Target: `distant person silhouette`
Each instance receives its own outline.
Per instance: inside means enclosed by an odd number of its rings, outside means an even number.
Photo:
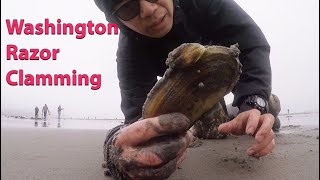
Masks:
[[[58,110],[58,119],[60,120],[61,115],[61,111],[65,108],[61,108],[61,105],[59,105]]]
[[[35,110],[35,119],[39,119],[38,118],[39,114],[38,116],[39,109],[36,105]]]
[[[47,118],[47,113],[49,113],[50,112],[47,105],[45,104],[42,109],[42,112],[44,120],[48,119]]]
[[[35,120],[35,127],[38,127],[38,121],[37,121],[39,117],[38,112],[39,114],[39,109],[36,105],[35,110],[35,118],[34,116]]]

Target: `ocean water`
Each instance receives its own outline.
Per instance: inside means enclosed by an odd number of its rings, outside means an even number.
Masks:
[[[280,121],[282,126],[287,126],[291,125],[298,126],[298,125],[305,126],[319,126],[319,113],[308,113],[310,114],[305,114],[287,115],[283,115],[279,116]]]
[[[61,119],[60,122],[56,119],[48,119],[46,122],[42,120],[26,119],[18,119],[9,117],[1,116],[1,128],[53,128],[76,129],[109,129],[124,122],[121,120],[85,120],[65,119]],[[300,114],[289,116],[283,115],[279,116],[282,126],[287,126],[291,125],[298,126],[296,125],[307,126],[319,126],[319,113],[313,113],[311,114]]]

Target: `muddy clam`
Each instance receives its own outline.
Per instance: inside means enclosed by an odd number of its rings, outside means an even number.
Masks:
[[[190,127],[197,122],[202,115],[211,109],[227,94],[231,91],[237,82],[241,73],[241,64],[239,61],[240,50],[238,48],[238,44],[232,45],[230,47],[218,46],[203,46],[197,43],[186,43],[181,45],[169,53],[166,63],[168,67],[164,75],[154,86],[149,93],[142,109],[142,117],[143,119],[176,112],[182,113],[190,119],[192,123]]]

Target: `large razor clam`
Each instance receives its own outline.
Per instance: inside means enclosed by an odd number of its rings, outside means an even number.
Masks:
[[[181,45],[170,53],[166,62],[169,67],[162,78],[157,82],[148,95],[143,107],[142,114],[143,119],[158,116],[164,114],[178,112],[183,114],[191,120],[190,127],[205,113],[211,109],[215,105],[227,94],[231,91],[237,82],[241,73],[241,64],[238,59],[240,52],[237,44],[230,46],[230,48],[222,46],[203,46],[197,43],[187,43]]]

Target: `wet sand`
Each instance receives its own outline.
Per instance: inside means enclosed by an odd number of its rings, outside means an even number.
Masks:
[[[182,164],[170,178],[170,180],[225,179],[313,179],[319,179],[319,126],[284,126],[276,136],[277,147],[271,154],[264,157],[259,160],[245,155],[245,150],[253,141],[253,137],[243,136],[239,137],[231,136],[223,140],[202,140],[202,145],[198,147],[190,148],[186,159]],[[104,176],[101,165],[103,157],[102,152],[102,147],[106,132],[105,130],[80,130],[62,129],[30,128],[1,128],[1,180],[26,180],[30,179],[41,180],[106,180],[111,179]]]

